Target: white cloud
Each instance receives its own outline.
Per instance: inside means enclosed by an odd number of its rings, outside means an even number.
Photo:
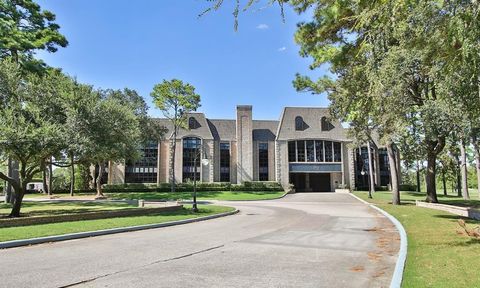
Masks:
[[[255,28],[262,30],[270,29],[268,28],[270,27],[266,24],[260,24]]]
[[[282,47],[281,47],[277,49],[279,51],[277,52],[282,52],[286,50],[286,47],[284,46]]]

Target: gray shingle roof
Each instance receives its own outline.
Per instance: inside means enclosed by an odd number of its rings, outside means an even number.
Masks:
[[[224,140],[231,141],[236,139],[236,120],[214,119],[207,119],[210,129],[215,140]]]
[[[280,121],[272,120],[253,120],[253,140],[256,141],[274,141],[276,137],[276,132],[278,128],[279,122]]]
[[[195,129],[187,130],[189,129],[179,129],[177,139],[184,138],[182,137],[188,136],[199,137],[205,139],[213,139],[213,136],[209,126],[205,117],[203,113],[189,113],[187,117],[187,124],[189,118],[192,117],[197,121],[198,127]],[[173,131],[173,127],[169,119],[162,118],[155,119],[160,122],[164,126],[168,129],[167,133],[165,135],[165,139],[170,139],[172,135]]]
[[[330,119],[330,123],[334,126],[330,130],[326,131],[322,131],[321,126],[321,121],[322,117],[330,118],[330,114],[328,108],[312,107],[287,107],[283,110],[278,131],[277,138],[279,140],[302,139],[314,138],[327,139],[333,139],[341,141],[349,141],[349,140],[346,134],[346,130],[337,119]],[[302,117],[305,126],[305,130],[299,131],[295,130],[295,118],[298,116]]]

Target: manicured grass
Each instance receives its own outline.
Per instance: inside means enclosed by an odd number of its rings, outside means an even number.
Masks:
[[[375,204],[397,218],[405,228],[408,236],[408,249],[407,260],[402,287],[480,287],[480,275],[478,271],[480,248],[480,241],[472,239],[466,236],[457,234],[458,225],[457,221],[463,217],[441,211],[414,206],[413,200],[425,200],[425,194],[402,192],[403,205],[395,206],[388,204],[391,200],[391,192],[377,192],[373,195],[373,199],[368,199],[367,192],[355,192],[354,194],[365,200]],[[438,199],[443,203],[453,204],[462,203],[472,207],[471,203],[465,203],[457,197],[450,196],[446,197],[442,196]],[[478,226],[480,222],[472,220],[465,219],[470,227]]]
[[[476,191],[470,190],[470,200],[465,200],[455,194],[447,194],[446,196],[442,194],[437,194],[438,199],[440,203],[445,204],[476,208],[480,208],[480,200]],[[415,204],[415,200],[425,201],[426,197],[426,194],[421,192],[401,192],[401,201],[407,203],[411,203]],[[377,200],[381,200],[382,202],[387,201],[391,202],[392,197],[390,192],[375,192],[373,202]]]
[[[231,211],[235,209],[231,207],[206,205],[199,205],[199,213],[193,213],[190,206],[186,206],[181,210],[177,211],[163,212],[153,215],[144,216],[124,217],[95,220],[80,221],[46,224],[4,228],[0,228],[0,242],[5,241],[40,237],[72,233],[101,230],[105,229],[140,225],[158,223],[194,218]]]
[[[135,208],[135,206],[129,205],[125,203],[121,203],[89,202],[55,202],[23,202],[21,210],[22,216],[40,216],[47,215],[70,214],[83,213],[87,212],[111,210],[131,208]],[[0,218],[6,216],[10,213],[11,209],[11,204],[0,204]]]
[[[286,192],[283,191],[203,191],[201,192],[197,192],[197,198],[201,200],[265,200],[279,198]],[[193,192],[177,192],[173,193],[169,192],[126,192],[122,193],[104,193],[110,199],[133,199],[156,200],[176,200],[180,199],[185,200],[190,200],[193,196]],[[28,198],[47,197],[43,194],[29,194],[24,197]],[[69,194],[54,194],[54,196],[67,199],[70,197]],[[86,196],[90,195],[93,196],[93,194],[87,194],[83,193],[75,196]]]

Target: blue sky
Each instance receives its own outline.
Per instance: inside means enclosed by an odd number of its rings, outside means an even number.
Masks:
[[[252,104],[255,119],[278,119],[283,106],[328,106],[326,95],[312,95],[308,93],[297,93],[291,84],[296,72],[317,77],[325,71],[311,71],[307,68],[311,61],[300,57],[293,36],[298,22],[305,16],[299,16],[287,8],[285,23],[281,20],[279,8],[274,6],[263,9],[261,4],[241,15],[239,19],[239,28],[236,33],[233,27],[234,19],[232,15],[234,1],[227,1],[222,10],[197,18],[208,5],[207,1],[199,0],[102,0],[37,0],[42,7],[55,13],[62,32],[70,42],[69,46],[51,54],[43,52],[38,53],[38,57],[44,59],[49,65],[62,68],[66,73],[76,77],[81,82],[91,84],[97,87],[117,89],[127,87],[137,90],[148,101],[151,116],[161,116],[160,112],[154,108],[149,95],[154,85],[165,79],[177,78],[192,84],[201,97],[202,107],[198,110],[206,113],[209,118],[234,118],[236,104]]]

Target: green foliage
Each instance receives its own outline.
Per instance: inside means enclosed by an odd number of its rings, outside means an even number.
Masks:
[[[66,47],[69,43],[59,31],[60,26],[55,23],[55,15],[51,12],[46,10],[42,10],[40,6],[31,0],[14,1],[10,0],[0,0],[0,59],[11,56],[16,62],[20,62],[28,69],[35,70],[44,65],[43,62],[37,60],[32,57],[36,50],[46,50],[49,52],[56,52],[59,47]]]
[[[278,182],[268,181],[256,181],[252,182],[245,182],[242,184],[233,184],[226,182],[202,183],[203,182],[197,183],[197,191],[283,191],[282,187]],[[150,184],[133,183],[127,184],[104,185],[104,191],[109,192],[148,192],[152,191],[159,192],[166,192],[170,191],[170,183]],[[176,191],[183,192],[193,191],[193,183],[178,183],[176,186]]]
[[[189,112],[196,111],[200,106],[200,96],[195,93],[195,89],[192,85],[177,79],[173,79],[169,81],[165,80],[160,84],[155,85],[151,94],[152,97],[156,106],[163,114],[167,118],[172,122],[174,129],[183,128],[187,129],[187,121],[186,117]]]

